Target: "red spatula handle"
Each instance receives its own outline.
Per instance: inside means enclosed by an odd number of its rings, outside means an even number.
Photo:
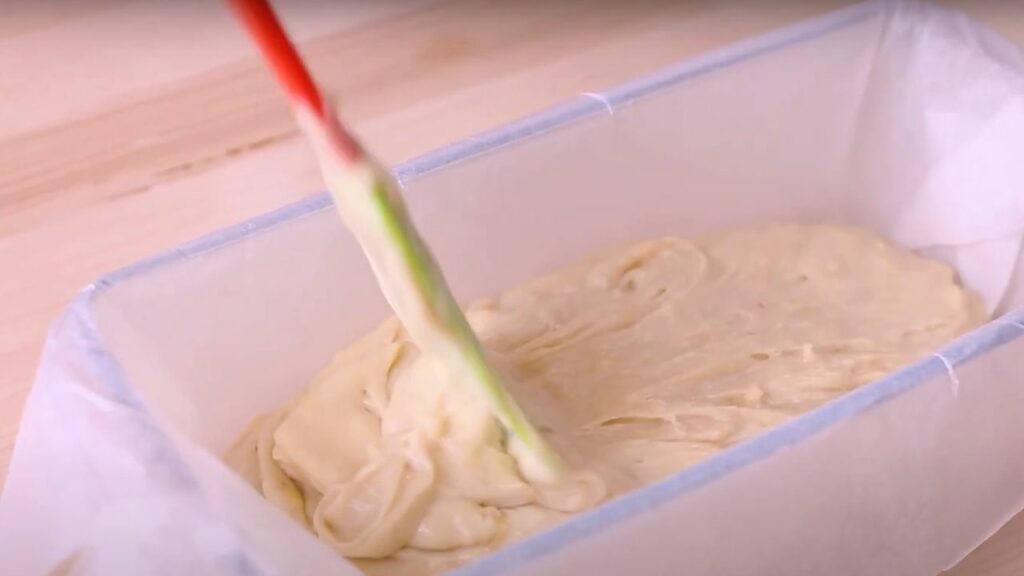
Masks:
[[[352,162],[362,157],[361,147],[335,116],[333,109],[325,105],[321,94],[298,53],[280,23],[273,9],[267,0],[227,0],[258,46],[264,59],[288,94],[293,104],[308,107],[329,133],[335,146],[334,150],[345,162]]]
[[[323,103],[320,93],[303,62],[281,25],[273,9],[266,0],[229,0],[229,3],[253,38],[261,51],[265,60],[291,98],[307,105],[318,115],[323,115]]]

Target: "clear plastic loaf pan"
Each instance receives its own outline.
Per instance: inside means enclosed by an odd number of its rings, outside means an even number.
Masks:
[[[765,221],[843,221],[867,226],[903,245],[952,263],[999,318],[911,366],[654,485],[627,495],[459,570],[459,574],[685,574],[691,576],[934,575],[956,562],[1024,506],[1024,265],[1019,264],[1024,225],[1024,58],[1020,50],[960,16],[919,4],[867,3],[763,36],[604,92],[585,95],[561,106],[398,167],[414,214],[463,300],[497,292],[610,244],[668,234],[688,236]],[[363,259],[323,196],[316,196],[103,278],[85,290],[51,332],[25,415],[0,513],[0,573],[23,576],[61,569],[70,574],[354,575],[355,569],[272,507],[220,463],[218,457],[254,415],[285,403],[338,350],[389,314]]]

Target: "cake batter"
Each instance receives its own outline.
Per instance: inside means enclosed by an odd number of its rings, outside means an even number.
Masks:
[[[670,238],[642,242],[612,251],[470,306],[466,315],[522,406],[573,470],[555,485],[530,472],[485,406],[438,364],[421,355],[394,318],[338,354],[297,399],[276,413],[258,418],[225,458],[264,496],[371,574],[429,574],[449,569],[615,496],[657,480],[896,369],[985,320],[979,299],[958,285],[952,269],[893,246],[864,230],[834,225],[777,225],[723,234],[695,241]]]

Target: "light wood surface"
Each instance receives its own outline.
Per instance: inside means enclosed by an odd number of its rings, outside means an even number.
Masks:
[[[313,159],[299,139],[285,104],[223,6],[203,1],[94,0],[89,2],[26,2],[7,5],[0,20],[0,332],[0,486],[6,472],[20,414],[48,325],[79,288],[103,273],[195,237],[321,190]],[[844,0],[789,2],[721,1],[494,2],[490,0],[291,0],[279,2],[285,19],[323,82],[341,97],[343,115],[384,160],[395,163],[587,91],[596,90],[718,46],[839,6]],[[1003,530],[950,573],[959,576],[1024,574],[1024,518]],[[1024,44],[1024,3],[951,1],[1006,35]]]

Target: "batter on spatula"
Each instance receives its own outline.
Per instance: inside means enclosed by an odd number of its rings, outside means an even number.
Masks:
[[[298,398],[276,413],[260,417],[225,457],[257,490],[371,574],[429,574],[452,568],[612,497],[657,480],[896,369],[986,320],[978,298],[958,285],[952,269],[893,246],[864,230],[834,225],[774,225],[690,241],[671,237],[646,241],[613,250],[468,307],[467,317],[516,397],[573,471],[553,485],[532,477],[508,452],[502,429],[477,398],[436,363],[423,358],[393,319],[339,353]]]

